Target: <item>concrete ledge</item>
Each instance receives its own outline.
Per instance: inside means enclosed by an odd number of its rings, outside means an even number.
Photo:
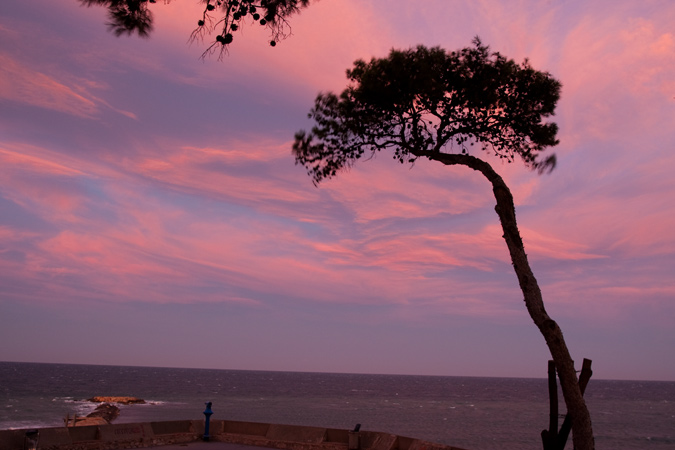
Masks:
[[[211,420],[210,423],[210,435],[219,435],[224,433],[225,424],[225,420]],[[204,429],[202,424],[202,428],[201,431],[203,432]]]
[[[216,420],[210,422],[210,441],[223,442],[288,450],[349,450],[350,442],[353,450],[463,450],[453,447],[399,436],[391,434],[368,431],[351,432],[347,430],[250,422]],[[39,430],[39,450],[110,450],[153,447],[164,445],[184,444],[201,440],[204,430],[204,420],[184,420],[176,421],[105,425],[95,426],[43,428]],[[22,450],[27,429],[22,430],[0,430],[0,450]]]
[[[195,429],[194,431],[191,420],[184,420],[180,421],[174,421],[152,422],[150,423],[152,430],[153,434],[157,436],[162,435],[172,434],[187,433],[195,433]]]
[[[79,426],[77,427],[70,427],[66,428],[68,432],[73,443],[77,442],[96,441],[98,438],[98,426]],[[40,434],[42,435],[42,430],[40,430]],[[40,436],[40,440],[42,440],[42,436]]]
[[[334,429],[330,428],[326,430],[326,441],[329,442],[342,443],[347,444],[349,441],[349,435],[350,431],[341,429]]]
[[[267,433],[266,438],[273,441],[282,441],[318,444],[325,441],[326,429],[324,428],[297,426],[287,425],[271,424]]]
[[[150,423],[136,423],[134,424],[119,424],[99,426],[97,432],[97,440],[107,442],[131,441],[141,443],[146,442],[150,442],[154,437],[153,429]]]
[[[203,433],[205,426],[205,421],[203,420],[192,420],[191,423],[191,432],[199,434],[201,436]]]
[[[366,448],[372,450],[398,450],[398,436],[384,433],[364,431],[359,433],[360,440],[359,438],[361,449]]]
[[[43,442],[47,442],[52,445],[57,446],[70,445],[72,442],[68,429],[64,427],[58,428],[45,428],[39,430],[40,436],[39,438],[40,440],[39,444]],[[41,444],[38,448],[42,448]],[[0,444],[0,448],[3,448]]]
[[[432,443],[424,441],[418,440],[413,440],[411,444],[408,448],[408,450],[447,450],[449,446],[445,446],[441,444]]]
[[[265,437],[237,435],[231,434],[223,434],[212,439],[213,441],[260,447],[273,448],[283,450],[347,450],[346,444],[326,442],[316,444],[293,441],[270,440]]]
[[[0,448],[5,449],[22,449],[24,441],[26,430],[6,430],[4,431],[0,431]]]
[[[224,421],[224,433],[229,434],[234,434],[254,436],[259,436],[263,437],[266,436],[271,425],[267,423],[245,422],[237,421]]]

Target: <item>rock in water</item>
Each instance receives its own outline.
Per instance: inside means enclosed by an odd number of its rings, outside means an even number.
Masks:
[[[110,423],[119,416],[120,408],[110,403],[103,403],[96,408],[93,412],[87,415],[87,418],[100,418],[104,419],[108,423]]]

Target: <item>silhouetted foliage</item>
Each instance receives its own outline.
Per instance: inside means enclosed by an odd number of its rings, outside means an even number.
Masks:
[[[124,34],[131,35],[135,32],[142,37],[148,37],[152,29],[152,23],[153,19],[151,11],[148,10],[148,3],[156,3],[156,0],[79,0],[83,5],[90,6],[98,5],[107,7],[109,18],[108,27],[116,36],[120,36]]]
[[[492,52],[476,38],[473,46],[454,52],[420,46],[409,50],[392,50],[388,58],[355,61],[353,68],[346,72],[351,85],[339,95],[332,93],[319,93],[309,116],[317,122],[310,133],[302,131],[296,134],[294,149],[297,163],[303,164],[316,182],[335,175],[341,168],[348,166],[365,154],[391,148],[399,162],[412,161],[423,153],[455,152],[466,154],[474,143],[511,163],[517,154],[528,166],[541,170],[552,169],[556,163],[554,154],[542,161],[537,158],[547,147],[556,145],[557,124],[541,121],[553,113],[560,91],[560,83],[547,73],[534,70],[527,61],[520,64]]]
[[[270,30],[270,45],[275,46],[278,41],[290,35],[290,26],[286,18],[296,13],[302,8],[308,6],[310,0],[202,0],[204,7],[202,15],[197,22],[197,27],[191,35],[191,39],[201,38],[216,32],[215,40],[209,45],[203,56],[218,50],[222,53],[226,51],[229,44],[233,42],[235,33],[248,22],[254,23],[265,27]],[[81,3],[87,6],[97,5],[107,7],[109,12],[108,28],[118,36],[137,34],[142,37],[147,37],[152,30],[153,17],[148,4],[154,4],[157,0],[80,0]]]

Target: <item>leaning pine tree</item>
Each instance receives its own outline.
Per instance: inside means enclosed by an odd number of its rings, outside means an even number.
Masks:
[[[439,48],[420,47],[403,51],[392,50],[387,58],[357,61],[347,75],[351,83],[339,96],[333,93],[320,93],[309,115],[316,122],[311,132],[300,131],[296,134],[293,150],[297,163],[304,165],[315,184],[354,164],[356,160],[382,150],[392,150],[394,158],[402,162],[412,162],[421,157],[447,165],[463,165],[481,173],[492,185],[503,233],[529,314],[543,336],[555,363],[568,413],[572,419],[573,442],[575,450],[589,450],[595,448],[589,411],[582,396],[573,362],[559,326],[546,312],[539,287],[530,267],[516,222],[514,200],[505,182],[489,163],[468,152],[474,145],[510,162],[518,156],[527,166],[540,172],[553,170],[556,155],[541,159],[542,150],[557,144],[557,124],[543,121],[553,113],[560,94],[561,84],[547,73],[534,70],[527,61],[519,64],[491,51],[476,38],[473,46],[451,53]]]

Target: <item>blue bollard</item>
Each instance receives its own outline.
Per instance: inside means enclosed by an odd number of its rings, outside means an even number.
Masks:
[[[205,403],[206,407],[205,411],[203,413],[205,416],[205,428],[203,437],[203,441],[204,441],[208,442],[210,438],[209,433],[210,417],[213,413],[212,409],[211,411],[212,402],[207,402]]]

